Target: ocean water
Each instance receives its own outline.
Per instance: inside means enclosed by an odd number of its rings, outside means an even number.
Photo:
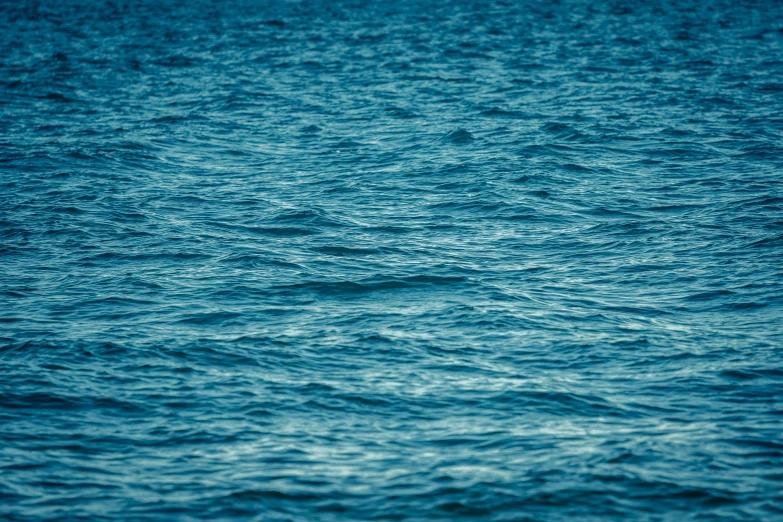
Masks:
[[[489,520],[494,521],[771,521],[783,518],[783,4],[775,1],[460,1],[43,0],[0,3],[0,520],[227,521]]]

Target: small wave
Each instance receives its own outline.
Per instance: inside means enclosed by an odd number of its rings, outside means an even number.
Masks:
[[[421,288],[428,286],[448,286],[468,281],[465,277],[443,276],[426,276],[419,275],[395,278],[372,277],[355,282],[351,281],[340,281],[332,282],[328,281],[299,283],[274,287],[278,290],[287,291],[307,291],[327,295],[356,294],[362,294],[381,291],[386,291]]]
[[[464,129],[459,129],[449,133],[440,140],[456,144],[466,144],[475,141],[475,138],[472,133]]]
[[[314,228],[276,226],[261,226],[241,225],[225,223],[215,223],[220,228],[230,230],[244,234],[268,236],[288,237],[307,236],[320,234],[322,232]]]

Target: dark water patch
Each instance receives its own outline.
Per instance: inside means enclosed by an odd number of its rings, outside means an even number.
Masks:
[[[323,246],[321,247],[316,247],[315,250],[325,254],[337,256],[362,256],[379,254],[382,250],[371,248],[337,246]]]
[[[523,119],[533,119],[530,115],[520,111],[507,110],[496,108],[489,108],[481,112],[481,116],[496,118]]]

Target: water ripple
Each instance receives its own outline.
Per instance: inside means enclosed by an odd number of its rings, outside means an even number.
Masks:
[[[781,428],[783,313],[782,83],[783,8],[775,2],[682,1],[434,2],[429,0],[320,2],[40,0],[0,6],[0,518],[11,520],[520,520],[778,520],[783,513]]]

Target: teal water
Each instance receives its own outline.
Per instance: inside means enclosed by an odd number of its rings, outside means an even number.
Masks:
[[[369,520],[615,521],[771,521],[783,518],[783,177],[783,4],[778,2],[678,1],[451,1],[136,1],[40,0],[0,5],[0,520],[154,520],[362,521]]]

